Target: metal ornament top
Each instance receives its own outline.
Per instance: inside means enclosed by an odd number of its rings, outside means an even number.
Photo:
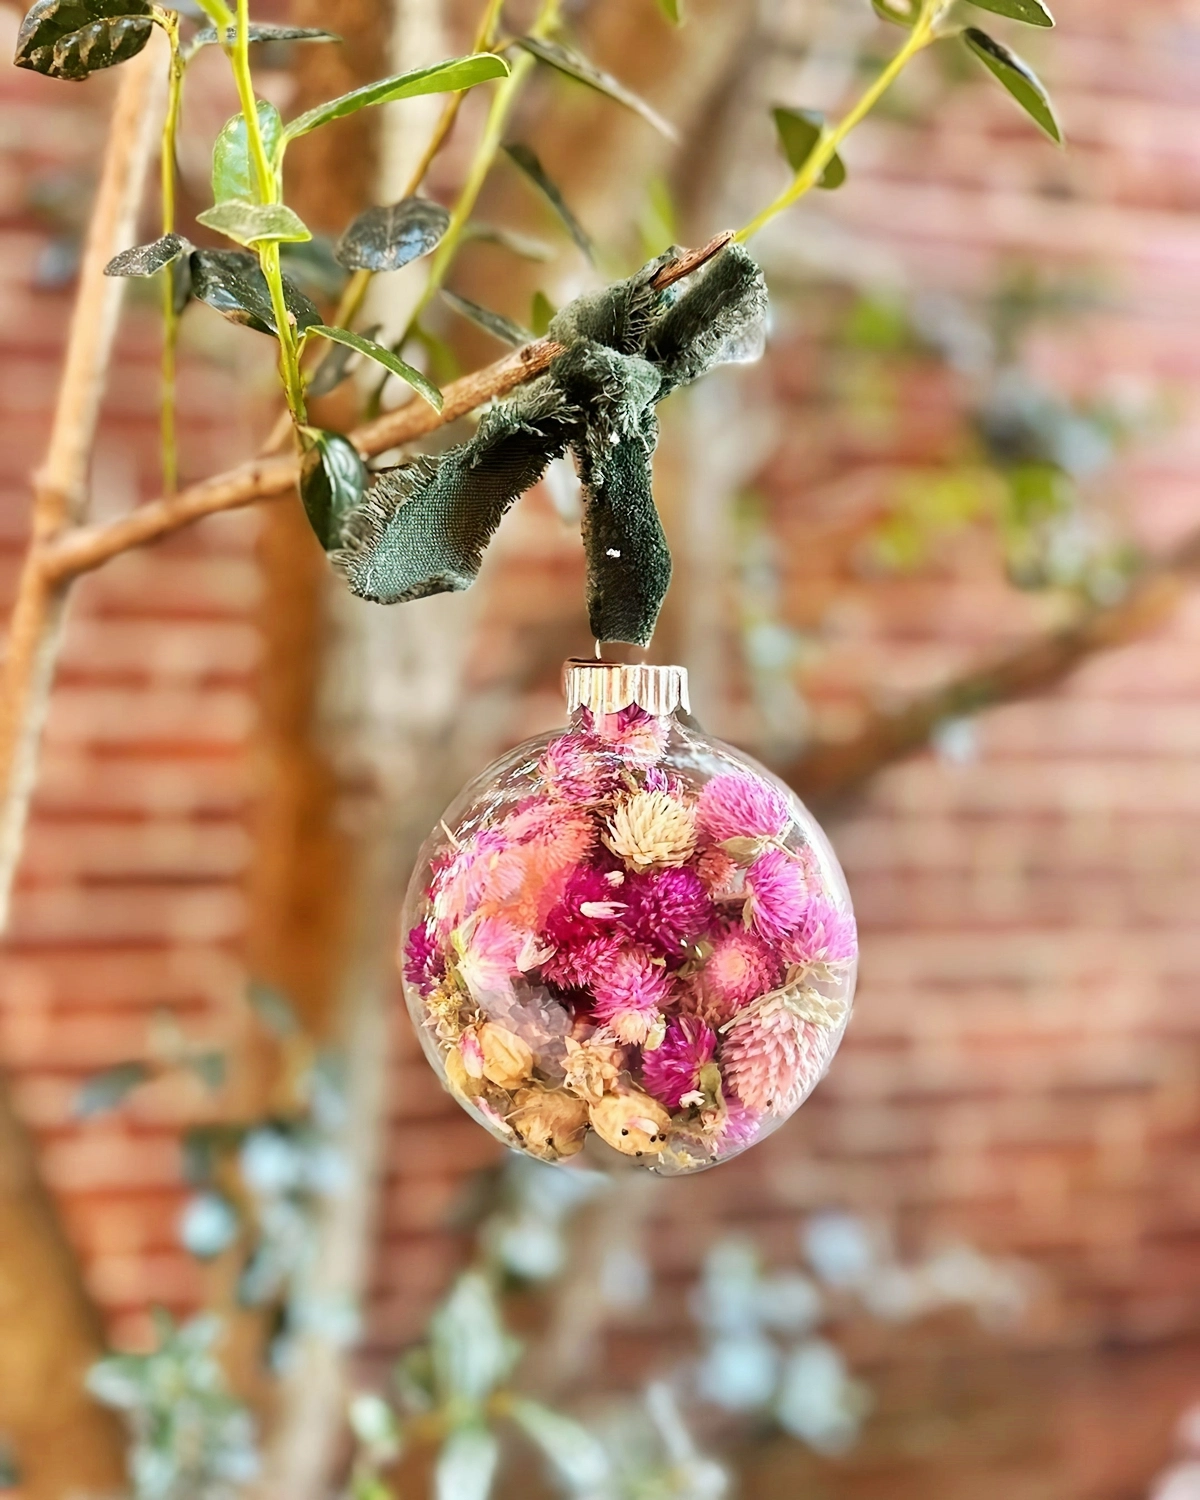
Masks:
[[[634,704],[653,716],[665,716],[679,709],[690,713],[687,669],[674,665],[625,664],[575,658],[568,660],[564,668],[564,684],[568,713],[584,706],[594,714],[615,713]]]

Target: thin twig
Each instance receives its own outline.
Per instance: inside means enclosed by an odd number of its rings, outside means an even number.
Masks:
[[[175,496],[148,503],[109,523],[70,529],[42,546],[41,565],[46,577],[58,584],[94,569],[123,552],[157,540],[203,517],[292,492],[298,479],[298,461],[291,455],[259,458],[183,490]],[[545,337],[448,385],[444,391],[441,413],[417,399],[347,434],[365,458],[414,442],[542,374],[563,350],[557,342]],[[654,284],[662,289],[684,278],[718,253],[732,236],[725,232],[697,250],[687,252],[658,273]]]
[[[37,749],[48,700],[64,603],[63,580],[44,569],[45,540],[73,524],[83,511],[91,451],[125,280],[103,275],[106,263],[131,242],[166,83],[158,48],[151,46],[124,66],[83,259],[46,461],[34,479],[32,538],[21,572],[0,679],[0,784],[7,789],[0,817],[0,929],[4,924],[35,774]]]

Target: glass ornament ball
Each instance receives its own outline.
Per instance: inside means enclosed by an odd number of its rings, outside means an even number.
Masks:
[[[506,1145],[540,1159],[606,1169],[625,1164],[667,1175],[688,1174],[730,1159],[771,1133],[799,1108],[828,1069],[850,1017],[858,944],[844,875],[823,832],[795,794],[750,757],[704,735],[688,714],[686,676],[681,668],[577,662],[567,665],[568,726],[528,740],[492,764],[452,804],[421,850],[405,902],[400,950],[406,1000],[422,1046],[442,1081],[472,1117]]]

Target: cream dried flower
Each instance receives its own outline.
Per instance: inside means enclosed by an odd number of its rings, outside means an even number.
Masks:
[[[619,1046],[594,1037],[583,1044],[569,1037],[565,1041],[566,1050],[564,1086],[590,1104],[598,1102],[601,1097],[615,1086],[621,1070],[622,1052]]]
[[[697,845],[695,810],[666,792],[641,790],[622,798],[608,821],[604,843],[636,870],[658,866],[681,866],[690,858]]]

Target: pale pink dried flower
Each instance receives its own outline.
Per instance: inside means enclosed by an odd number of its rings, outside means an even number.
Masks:
[[[741,881],[742,868],[726,851],[716,846],[710,846],[701,853],[694,867],[698,876],[715,898],[735,894]]]
[[[620,783],[621,768],[619,760],[597,735],[570,731],[553,740],[547,745],[539,763],[539,771],[552,798],[570,804],[590,806],[603,801],[615,791]]]
[[[753,1110],[735,1096],[731,1095],[725,1099],[726,1110],[719,1133],[719,1142],[722,1152],[739,1151],[754,1143],[759,1134],[762,1118],[761,1113]]]
[[[786,795],[763,779],[750,773],[728,772],[716,775],[702,788],[697,807],[698,824],[703,834],[716,843],[735,837],[778,837],[785,833],[793,819]]]
[[[651,715],[635,704],[616,713],[599,716],[596,722],[596,734],[628,764],[645,769],[658,763],[665,752],[670,737],[671,721],[669,717]]]
[[[482,831],[456,849],[450,858],[434,870],[430,889],[434,914],[439,932],[446,935],[486,902],[499,902],[514,894],[520,884],[522,872],[506,855],[510,848],[510,840],[499,828]]]
[[[783,978],[784,964],[778,952],[756,933],[739,924],[730,924],[713,939],[712,951],[693,982],[704,1002],[703,1013],[723,1023],[741,1008],[777,987]]]
[[[747,893],[746,911],[750,923],[768,941],[778,941],[798,927],[803,918],[807,903],[806,876],[801,865],[783,850],[771,848],[759,855],[746,872],[745,884]]]
[[[498,916],[480,918],[469,927],[457,965],[458,972],[472,997],[481,1003],[487,996],[511,995],[513,979],[518,975],[517,961],[529,936],[528,932]]]
[[[832,1039],[830,1030],[802,1019],[791,1006],[785,993],[779,992],[735,1015],[721,1049],[720,1063],[727,1086],[747,1107],[782,1117],[792,1113],[819,1079],[829,1059]]]
[[[609,1028],[621,1043],[655,1046],[661,1039],[665,1023],[660,1010],[669,997],[670,979],[662,965],[654,963],[646,949],[624,946],[597,965],[591,984],[594,997],[593,1016],[597,1022]]]

